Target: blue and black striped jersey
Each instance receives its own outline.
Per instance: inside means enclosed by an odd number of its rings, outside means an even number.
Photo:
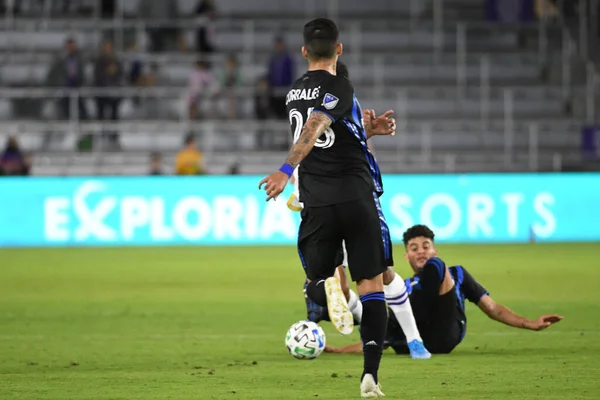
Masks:
[[[367,138],[363,123],[362,110],[354,92],[354,88],[348,79],[333,75],[323,70],[309,71],[296,81],[287,95],[286,104],[295,143],[300,136],[303,127],[312,112],[319,112],[328,116],[333,123],[317,141],[311,151],[299,166],[299,199],[307,206],[325,206],[370,197],[374,192],[381,196],[383,189],[380,171],[377,162],[367,146]]]

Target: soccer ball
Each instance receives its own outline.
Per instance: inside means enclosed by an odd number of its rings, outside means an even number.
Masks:
[[[326,343],[326,335],[319,325],[311,321],[305,320],[307,321],[300,321],[292,325],[286,334],[285,341],[286,346],[292,356],[299,359],[313,359],[319,356],[324,350]]]

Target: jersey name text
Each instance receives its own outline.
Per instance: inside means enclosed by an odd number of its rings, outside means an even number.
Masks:
[[[293,89],[288,92],[286,99],[286,106],[292,101],[303,100],[314,100],[319,97],[319,93],[320,87],[318,87],[311,89]]]

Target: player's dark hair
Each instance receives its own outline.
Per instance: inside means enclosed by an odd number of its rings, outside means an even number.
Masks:
[[[336,76],[342,77],[348,79],[349,79],[349,72],[347,67],[345,64],[338,60],[336,66]]]
[[[339,38],[339,32],[335,23],[327,18],[318,18],[309,22],[305,25],[303,34],[304,38],[304,44],[307,50],[308,56],[311,60],[329,59],[335,56],[337,43]]]
[[[406,247],[409,241],[417,237],[425,237],[429,239],[433,242],[435,235],[431,229],[425,225],[414,225],[405,231],[403,235],[403,242]]]

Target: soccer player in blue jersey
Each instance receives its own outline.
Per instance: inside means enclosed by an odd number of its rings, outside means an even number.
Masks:
[[[304,43],[302,54],[308,61],[308,70],[292,86],[286,97],[286,102],[294,143],[285,161],[279,170],[264,178],[259,184],[259,189],[264,188],[268,200],[277,198],[283,191],[295,169],[299,167],[299,200],[303,203],[302,218],[298,235],[298,252],[309,283],[306,288],[307,296],[321,306],[327,305],[332,323],[341,334],[350,334],[354,328],[353,320],[338,280],[334,277],[337,252],[343,240],[347,245],[350,271],[357,288],[363,308],[360,333],[364,346],[360,391],[363,398],[383,397],[378,379],[378,375],[387,325],[386,296],[384,292],[383,272],[387,270],[386,259],[388,254],[380,220],[379,196],[383,195],[383,185],[379,168],[375,159],[366,144],[368,137],[362,118],[363,113],[350,80],[336,75],[336,63],[343,50],[336,24],[327,18],[318,18],[307,23],[303,30]],[[395,122],[383,115],[379,127],[372,126],[370,131],[382,134],[393,134]]]
[[[405,257],[415,274],[412,278],[406,279],[405,283],[418,327],[426,347],[432,353],[449,353],[464,339],[467,329],[467,321],[465,313],[465,300],[475,303],[490,318],[510,326],[537,331],[545,329],[551,325],[560,321],[564,318],[555,314],[542,315],[533,321],[515,313],[503,305],[494,301],[484,287],[476,281],[463,266],[447,266],[438,256],[434,244],[434,233],[425,225],[415,225],[404,233],[403,239],[406,250]],[[399,354],[409,354],[405,336],[395,318],[393,313],[389,313],[388,329],[386,337],[386,347],[391,347]],[[341,348],[327,346],[326,351],[334,353],[360,353],[361,344],[354,344]]]
[[[403,280],[393,269],[393,259],[391,239],[384,216],[378,204],[379,217],[382,233],[382,238],[386,252],[386,263],[387,269],[384,273],[384,292],[388,307],[393,312],[405,335],[411,357],[417,359],[429,359],[431,355],[424,346],[416,324],[408,297],[408,293]],[[337,268],[335,276],[340,282],[355,324],[360,324],[362,316],[362,305],[356,293],[350,289],[346,274],[347,262],[348,257],[344,241],[339,252],[336,261]],[[307,318],[313,322],[330,321],[328,306],[323,307],[314,302],[307,294],[308,279],[306,280],[304,289],[307,308]],[[393,111],[389,111],[380,118],[376,118],[374,110],[364,110],[363,115],[364,126],[366,130],[367,139],[375,135],[373,125],[387,122],[388,115]],[[304,206],[299,200],[299,186],[298,167],[290,179],[295,188],[294,192],[290,197],[287,204],[292,211],[301,212]],[[349,79],[348,68],[338,59],[336,66],[336,76]],[[393,129],[388,133],[393,134]]]

